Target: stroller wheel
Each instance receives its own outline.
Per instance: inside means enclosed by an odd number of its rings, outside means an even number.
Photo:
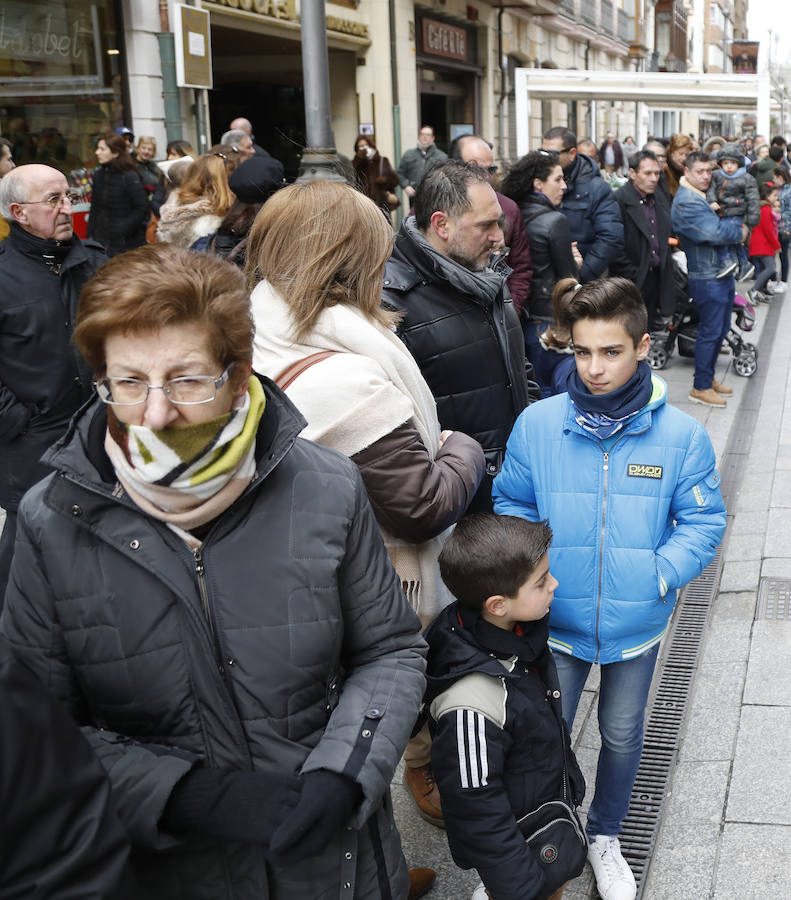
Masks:
[[[743,351],[751,354],[757,359],[759,354],[757,346],[751,342],[743,341],[742,346]]]
[[[669,357],[665,348],[661,346],[652,346],[649,351],[647,361],[652,369],[660,370],[666,367]]]
[[[753,375],[757,368],[757,360],[755,355],[748,351],[742,351],[739,355],[734,358],[733,363],[734,370],[738,376],[749,377]]]

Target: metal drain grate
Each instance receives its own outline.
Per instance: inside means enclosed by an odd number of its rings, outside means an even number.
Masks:
[[[763,619],[786,620],[791,619],[791,581],[766,578],[761,578],[759,584],[758,600],[756,608],[755,619]]]
[[[620,836],[622,851],[634,874],[637,886],[637,900],[641,898],[657,835],[664,803],[677,754],[692,682],[698,662],[700,647],[708,622],[709,613],[722,570],[722,553],[718,550],[714,560],[681,594],[664,650],[645,729],[644,746],[627,816],[623,824]]]

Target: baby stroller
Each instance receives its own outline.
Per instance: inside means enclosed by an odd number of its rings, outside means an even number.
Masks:
[[[687,292],[687,280],[685,272],[678,263],[675,268],[679,289],[679,296],[674,313],[665,331],[651,334],[651,345],[647,361],[652,369],[664,369],[677,346],[680,357],[693,357],[699,319],[697,308]],[[743,339],[742,332],[751,332],[755,319],[754,307],[741,295],[737,294],[734,299],[735,327],[733,323],[725,338],[733,356],[733,368],[737,375],[750,378],[757,369],[758,350],[755,345]],[[681,254],[674,254],[674,261],[680,263],[677,257]]]

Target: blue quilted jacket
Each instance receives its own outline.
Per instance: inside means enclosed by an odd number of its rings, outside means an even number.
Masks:
[[[608,664],[637,656],[661,640],[674,606],[677,591],[700,573],[713,558],[727,523],[711,441],[703,427],[691,417],[666,403],[667,388],[663,380],[654,374],[652,398],[623,431],[604,442],[583,429],[575,420],[573,405],[566,393],[533,404],[520,415],[509,438],[504,465],[493,486],[495,512],[535,520],[548,519],[554,534],[550,556],[551,570],[559,582],[550,614],[550,647],[585,660]]]

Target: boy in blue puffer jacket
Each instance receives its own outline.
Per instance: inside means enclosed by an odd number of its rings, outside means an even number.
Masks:
[[[509,438],[504,465],[493,486],[495,512],[539,521],[547,518],[555,534],[549,560],[560,581],[551,610],[549,644],[553,649],[561,687],[563,715],[570,728],[591,664],[600,664],[599,725],[602,739],[594,795],[588,816],[589,856],[602,900],[635,900],[635,880],[620,851],[617,835],[628,807],[642,749],[644,712],[659,646],[675,603],[676,591],[699,574],[713,558],[727,520],[712,445],[701,423],[666,403],[667,387],[645,362],[650,343],[645,305],[636,286],[625,278],[595,280],[578,288],[565,307],[566,324],[572,336],[576,366],[568,373],[567,392],[532,405],[520,415]]]

